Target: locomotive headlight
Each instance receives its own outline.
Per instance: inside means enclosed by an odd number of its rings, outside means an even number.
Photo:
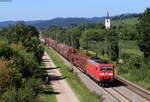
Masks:
[[[114,75],[112,74],[114,73],[109,73],[110,76]]]
[[[105,73],[101,73],[99,74],[103,76],[104,74]]]

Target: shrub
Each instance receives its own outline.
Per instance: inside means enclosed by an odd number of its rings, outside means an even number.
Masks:
[[[31,88],[20,88],[18,89],[14,88],[12,89],[11,89],[4,93],[0,99],[0,102],[39,102],[38,96],[37,98],[35,92],[33,92]]]
[[[142,54],[141,56],[136,54],[130,53],[124,53],[126,52],[122,53],[122,55],[121,55],[124,61],[123,60],[124,63],[123,64],[127,66],[129,68],[141,68],[141,66],[143,63],[143,58]]]
[[[39,79],[32,78],[28,80],[25,80],[24,83],[23,87],[25,88],[28,88],[32,90],[37,97],[38,93],[42,92],[44,90],[42,86],[42,81]]]
[[[6,91],[7,87],[11,86],[10,85],[10,82],[9,81],[11,77],[10,72],[11,74],[12,69],[11,71],[11,68],[9,68],[9,64],[11,63],[5,60],[0,59],[0,95]]]

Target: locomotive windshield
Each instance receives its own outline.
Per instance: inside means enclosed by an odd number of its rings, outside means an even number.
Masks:
[[[101,66],[100,71],[112,71],[112,67],[110,66]]]

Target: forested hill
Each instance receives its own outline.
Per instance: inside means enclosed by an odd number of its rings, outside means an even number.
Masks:
[[[75,25],[79,25],[85,23],[97,23],[103,21],[105,17],[95,17],[91,18],[57,18],[50,20],[44,20],[28,21],[8,21],[0,22],[0,27],[5,27],[10,25],[14,25],[18,22],[22,22],[26,24],[34,26],[38,28],[47,28],[51,26],[68,27],[66,26]],[[132,24],[136,23],[137,20],[136,20],[139,15],[140,14],[124,14],[117,16],[113,16],[109,17],[113,20],[113,24],[117,25],[116,24],[116,23],[118,24],[118,20],[121,20],[119,19],[129,21],[128,23],[130,24],[131,22],[131,24],[134,23]],[[115,22],[116,20],[117,22]],[[135,20],[132,20],[133,19]]]
[[[10,25],[14,25],[18,22],[22,22],[29,25],[32,25],[39,28],[46,28],[50,26],[55,26],[64,27],[72,25],[78,25],[84,23],[96,23],[101,21],[104,20],[104,17],[94,17],[92,18],[57,18],[50,20],[44,20],[30,21],[8,21],[0,22],[0,27],[5,27]]]
[[[46,28],[50,26],[54,26],[65,27],[72,25],[79,25],[85,23],[97,23],[104,20],[104,17],[96,17],[92,18],[57,18],[50,20],[42,22],[35,24],[34,25],[34,26],[42,28]]]

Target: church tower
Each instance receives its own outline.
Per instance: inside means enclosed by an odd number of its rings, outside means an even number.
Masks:
[[[109,13],[107,11],[107,15],[105,19],[105,27],[106,29],[110,29],[110,22]]]

